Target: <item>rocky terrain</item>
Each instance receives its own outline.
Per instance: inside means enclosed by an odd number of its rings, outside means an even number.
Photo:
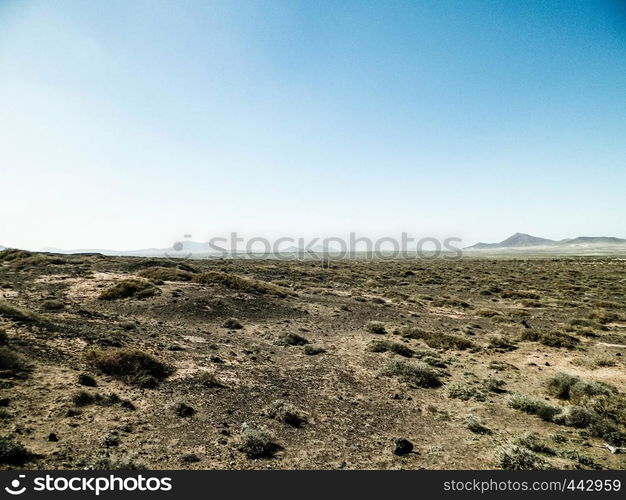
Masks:
[[[623,469],[626,465],[626,406],[626,319],[625,314],[626,260],[608,257],[366,261],[177,260],[91,255],[59,255],[3,250],[0,261],[0,467],[95,469],[136,468],[173,469],[544,469]]]

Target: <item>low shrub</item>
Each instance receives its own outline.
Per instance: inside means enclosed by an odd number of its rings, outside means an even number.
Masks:
[[[299,427],[306,422],[306,418],[303,413],[292,405],[279,399],[273,403],[268,410],[267,413],[269,417],[294,427]]]
[[[159,360],[152,355],[136,349],[122,349],[100,350],[93,350],[88,352],[85,356],[87,363],[104,373],[124,381],[127,383],[141,386],[147,388],[155,387],[162,380],[166,378],[174,372],[173,368]]]
[[[326,352],[323,348],[316,346],[309,345],[305,345],[303,350],[304,354],[309,355],[317,355]]]
[[[506,337],[502,335],[498,335],[496,336],[490,337],[489,342],[489,347],[495,349],[503,351],[509,351],[513,350],[518,347]]]
[[[500,315],[500,313],[494,310],[488,309],[479,309],[475,311],[475,315],[482,317],[492,317]]]
[[[413,354],[413,350],[403,344],[384,340],[379,340],[371,343],[369,347],[370,351],[378,353],[383,352],[392,352],[401,356],[410,358]]]
[[[10,248],[6,248],[0,252],[0,261],[10,262],[12,261],[19,260],[31,257],[33,254],[28,251]]]
[[[243,326],[239,320],[235,318],[229,318],[223,322],[222,327],[227,329],[234,330],[243,329]]]
[[[563,458],[575,461],[583,466],[588,467],[595,470],[599,470],[604,467],[591,458],[574,450],[564,450],[558,454]]]
[[[525,341],[538,342],[546,346],[559,348],[562,347],[569,349],[576,347],[580,340],[564,333],[554,332],[542,333],[532,329],[524,329],[520,336],[520,340]]]
[[[294,333],[286,333],[281,336],[276,342],[277,345],[288,346],[300,346],[308,344],[310,342],[306,338],[298,334]]]
[[[31,368],[30,366],[23,357],[15,352],[7,346],[0,346],[0,375],[4,374],[7,375],[18,376],[27,374]]]
[[[484,393],[476,388],[466,384],[453,383],[447,386],[448,397],[452,399],[459,399],[463,401],[467,401],[473,398],[479,401],[483,401],[486,399]]]
[[[546,454],[551,455],[555,455],[555,450],[545,444],[539,437],[536,433],[531,432],[527,432],[523,434],[516,437],[513,444],[523,447],[530,450],[534,452]]]
[[[116,300],[130,297],[140,299],[151,297],[159,293],[159,289],[149,282],[137,279],[124,279],[102,291],[99,297],[102,300]]]
[[[491,434],[492,432],[491,430],[482,424],[481,420],[477,417],[473,415],[467,415],[464,420],[465,426],[472,432],[478,434]]]
[[[507,404],[511,407],[532,415],[536,415],[545,421],[551,421],[561,412],[561,408],[553,406],[542,400],[532,398],[528,396],[520,394],[513,394],[507,398]]]
[[[564,333],[556,332],[549,332],[540,335],[539,342],[544,345],[551,347],[573,349],[579,344],[580,340]]]
[[[182,418],[190,417],[195,414],[195,409],[183,402],[179,402],[174,405],[174,411],[176,415]]]
[[[76,407],[83,407],[91,405],[96,402],[96,396],[84,390],[76,391],[72,396],[72,401]]]
[[[429,347],[446,350],[451,349],[464,350],[474,347],[474,343],[468,339],[457,335],[442,333],[427,332],[413,327],[408,327],[397,330],[397,333],[404,338],[419,339],[423,340]]]
[[[579,406],[573,405],[565,407],[561,414],[558,415],[553,419],[556,424],[579,428],[586,428],[599,421],[599,416],[594,412]]]
[[[423,362],[410,362],[403,360],[390,360],[387,364],[383,372],[384,375],[392,376],[396,376],[404,382],[414,387],[429,388],[435,388],[442,385],[437,372],[430,366]]]
[[[21,443],[11,436],[0,437],[0,463],[12,465],[21,465],[29,459],[31,455],[25,447]]]
[[[80,373],[77,378],[78,383],[81,385],[89,387],[93,387],[97,386],[96,380],[90,375],[86,373]]]
[[[215,375],[209,372],[205,371],[201,371],[193,378],[195,383],[206,388],[214,388],[223,387],[223,385]]]
[[[503,387],[507,384],[504,380],[493,377],[488,377],[483,380],[483,386],[486,390],[491,392],[500,393],[505,392]]]
[[[370,321],[366,326],[367,331],[374,334],[384,334],[386,333],[386,329],[383,323],[379,321]]]
[[[0,301],[0,316],[5,318],[9,320],[21,323],[38,323],[42,321],[42,318],[34,312],[23,309],[8,303],[4,301]]]
[[[539,455],[523,447],[515,445],[509,445],[500,448],[496,454],[495,463],[499,468],[506,470],[546,470],[551,468],[549,463]]]
[[[547,380],[547,387],[550,394],[562,400],[569,400],[571,387],[579,381],[579,378],[565,373],[559,372]]]
[[[590,381],[585,381],[576,376],[573,376],[562,372],[558,372],[547,381],[547,387],[550,394],[562,400],[571,400],[578,403],[585,401],[597,396],[608,396],[618,392],[615,388],[602,382]]]
[[[51,299],[44,301],[41,305],[41,309],[47,311],[58,311],[63,310],[65,306],[63,302],[60,300],[52,299]]]
[[[247,457],[253,459],[270,457],[277,451],[278,447],[274,441],[273,437],[268,431],[249,424],[244,424],[239,439],[238,449],[247,455]]]

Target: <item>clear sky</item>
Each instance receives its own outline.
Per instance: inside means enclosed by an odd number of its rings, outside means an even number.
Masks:
[[[581,235],[626,235],[626,7],[618,1],[443,1],[318,1],[0,0],[0,245],[37,249],[41,247],[126,249],[168,245],[188,232],[197,242],[234,230],[245,236],[326,236],[355,231],[375,238],[404,231],[415,235],[462,236],[465,242],[498,241],[517,231],[555,239]]]

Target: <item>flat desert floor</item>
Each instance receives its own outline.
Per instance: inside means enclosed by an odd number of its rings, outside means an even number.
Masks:
[[[62,256],[5,250],[0,259],[0,468],[297,469],[625,469],[626,448],[626,260],[611,257],[364,261],[174,260],[87,255]]]

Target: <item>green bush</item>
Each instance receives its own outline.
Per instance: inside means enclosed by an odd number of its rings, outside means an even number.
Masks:
[[[520,394],[513,394],[507,398],[507,404],[511,407],[532,415],[536,415],[545,421],[552,421],[556,415],[558,415],[561,411],[560,407],[555,407],[541,400],[532,398],[528,396]]]
[[[598,422],[599,416],[594,412],[579,406],[572,405],[566,407],[563,412],[554,418],[554,422],[558,424],[578,428],[586,428],[590,426],[594,423]]]
[[[579,378],[562,372],[558,372],[547,381],[547,387],[550,394],[562,400],[568,400],[570,397],[570,390],[573,385],[579,382]]]

